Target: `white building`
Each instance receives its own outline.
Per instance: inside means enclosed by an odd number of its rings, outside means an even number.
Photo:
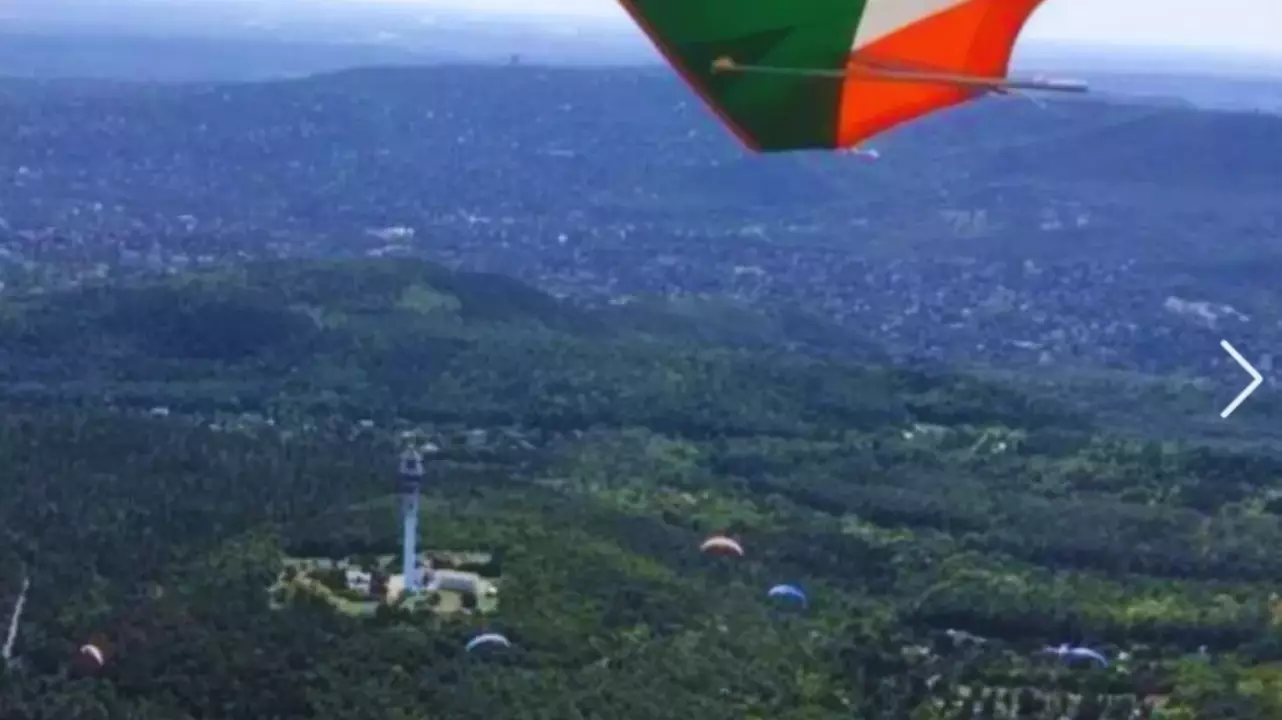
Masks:
[[[347,587],[352,590],[365,594],[370,594],[372,578],[371,574],[354,568],[345,568],[345,578]]]
[[[481,578],[474,573],[442,569],[431,571],[425,589],[431,591],[447,591],[471,594],[475,596],[483,595],[484,590]]]

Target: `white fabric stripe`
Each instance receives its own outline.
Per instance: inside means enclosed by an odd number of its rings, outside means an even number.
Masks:
[[[866,6],[858,27],[852,49],[857,50],[918,21],[927,17],[964,4],[971,0],[866,0]]]

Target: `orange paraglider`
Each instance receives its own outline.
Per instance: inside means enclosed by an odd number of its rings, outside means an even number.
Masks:
[[[714,535],[703,542],[700,547],[700,551],[713,554],[726,555],[734,555],[740,557],[744,556],[744,549],[740,543],[723,535]]]

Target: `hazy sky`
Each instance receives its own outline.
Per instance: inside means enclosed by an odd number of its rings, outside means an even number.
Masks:
[[[1128,45],[1158,46],[1282,57],[1282,0],[1046,0],[1029,25],[1024,36],[1029,39],[1057,40]],[[515,15],[557,15],[578,17],[586,21],[627,21],[616,0],[393,0],[399,4],[415,4],[427,9],[467,9]],[[349,0],[353,2],[367,2],[379,0]],[[695,0],[670,0],[674,2],[691,2]]]

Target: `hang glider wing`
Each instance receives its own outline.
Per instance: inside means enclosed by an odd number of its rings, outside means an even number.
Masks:
[[[1086,87],[1078,82],[1006,77],[1012,49],[1023,26],[1043,0],[619,0],[665,57],[747,147],[761,151],[851,147],[897,125],[991,92],[1004,93],[1031,90],[1082,92]]]

